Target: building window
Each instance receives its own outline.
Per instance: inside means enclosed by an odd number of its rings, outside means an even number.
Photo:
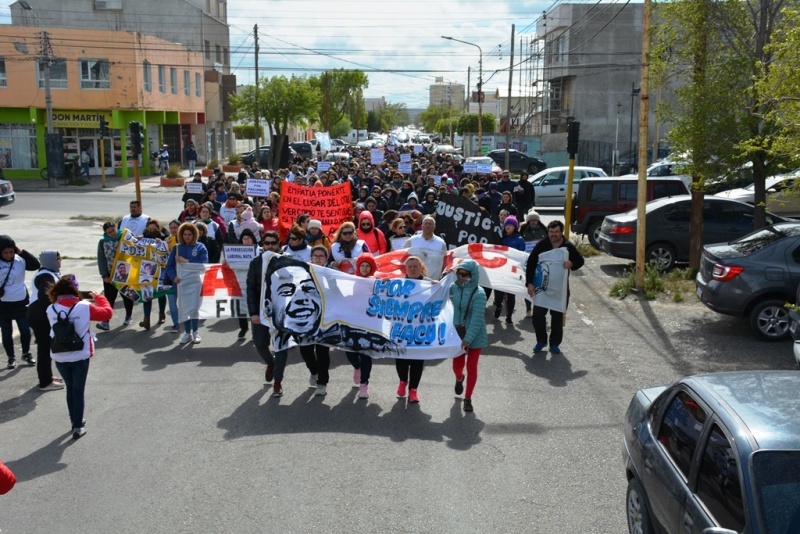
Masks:
[[[190,96],[191,92],[191,88],[190,73],[188,70],[184,70],[184,95],[186,96]]]
[[[215,45],[215,59],[216,63],[222,63],[222,55],[221,48],[219,45]]]
[[[553,111],[560,111],[562,107],[562,87],[561,83],[556,81],[551,83],[550,88],[550,105],[549,109]]]
[[[202,89],[201,91],[202,83],[201,74],[199,73],[195,73],[195,93],[197,97],[201,97],[202,95]]]
[[[171,93],[173,94],[177,94],[178,92],[178,88],[177,69],[175,68],[171,68],[170,71],[170,81]]]
[[[223,55],[224,65],[228,66],[230,64],[229,61],[230,61],[229,56],[229,51],[227,47],[225,48],[223,48]]]
[[[0,124],[0,160],[0,168],[11,169],[38,169],[36,129],[35,125],[19,124]]]
[[[565,60],[565,55],[566,51],[565,44],[565,35],[560,35],[555,41],[553,47],[553,62],[561,62]]]
[[[5,66],[5,60],[4,58],[0,58],[0,87],[7,87],[7,78]]]
[[[110,89],[110,77],[109,64],[108,60],[102,59],[93,59],[89,60],[80,60],[81,84],[81,89]]]
[[[205,40],[205,55],[206,59],[210,59],[211,57],[211,46],[209,41],[207,40]]]
[[[164,65],[158,65],[158,73],[159,93],[166,93],[166,73]]]
[[[51,60],[50,69],[50,84],[51,88],[62,89],[60,88],[66,89],[68,87],[67,78],[67,64],[65,59],[56,59]],[[38,88],[44,88],[44,66],[41,61],[37,61],[37,66]]]
[[[148,92],[152,92],[152,79],[151,64],[146,59],[143,63],[143,75],[144,89]]]

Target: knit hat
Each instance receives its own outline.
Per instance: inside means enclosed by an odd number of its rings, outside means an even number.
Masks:
[[[514,216],[509,216],[505,219],[504,223],[504,227],[510,225],[517,229],[519,228],[519,224],[517,218]]]
[[[245,210],[241,215],[242,220],[247,221],[251,220],[253,218],[253,214],[252,209],[248,207]]]
[[[539,221],[541,221],[540,215],[534,210],[532,209],[527,213],[526,218],[526,222],[529,222],[534,220]]]
[[[311,219],[308,224],[308,228],[309,230],[313,228],[323,229],[322,228],[321,220]]]

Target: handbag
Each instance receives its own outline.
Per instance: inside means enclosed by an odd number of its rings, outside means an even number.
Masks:
[[[466,327],[463,323],[461,324],[455,325],[456,332],[462,340],[463,340],[466,335]],[[468,301],[468,304],[465,310],[463,317],[465,321],[469,313],[469,310],[473,296],[477,290],[475,287],[472,292]]]

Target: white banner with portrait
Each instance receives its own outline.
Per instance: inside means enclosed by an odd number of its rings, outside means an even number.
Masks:
[[[563,267],[569,256],[567,247],[560,247],[540,254],[534,277],[535,294],[534,305],[560,312],[565,312],[567,307],[569,270]]]
[[[273,343],[276,351],[296,345],[319,344],[361,353],[377,358],[441,359],[454,357],[462,352],[461,341],[453,325],[453,309],[448,293],[454,275],[449,275],[439,282],[405,279],[377,279],[356,277],[339,271],[306,263],[290,257],[266,252],[264,256],[262,275],[261,320],[273,329]]]

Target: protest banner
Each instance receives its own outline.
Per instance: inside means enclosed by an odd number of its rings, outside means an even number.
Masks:
[[[479,163],[477,164],[477,168],[476,170],[478,174],[490,174],[494,171],[492,171],[493,165],[490,163]]]
[[[475,174],[477,173],[477,163],[475,162],[467,162],[463,163],[463,171],[464,173]]]
[[[309,264],[287,256],[268,253],[264,254],[260,316],[262,321],[273,329],[273,347],[277,351],[296,345],[319,344],[358,352],[376,358],[442,359],[455,357],[462,352],[461,341],[453,325],[453,309],[449,297],[449,289],[454,279],[452,273],[439,282],[406,279],[382,280],[356,277],[336,270]]]
[[[444,258],[443,266],[444,270],[454,270],[462,262],[469,259],[475,260],[479,268],[479,286],[512,294],[528,300],[532,300],[527,293],[525,271],[528,257],[528,253],[501,245],[477,244],[464,245],[452,250],[448,251]]]
[[[329,161],[321,161],[317,162],[317,172],[322,172],[329,171],[331,166],[331,162]]]
[[[380,165],[384,160],[384,153],[381,149],[377,148],[372,148],[370,151],[370,163],[373,165]]]
[[[443,238],[452,249],[465,244],[477,243],[498,244],[501,240],[501,230],[491,217],[481,211],[478,205],[461,196],[448,194],[440,194],[436,209],[436,233]]]
[[[534,299],[535,305],[559,312],[565,312],[567,307],[569,270],[563,267],[569,257],[569,253],[566,247],[560,247],[543,253],[539,254],[538,261],[534,278],[535,295]]]
[[[400,157],[399,161],[402,163],[411,162],[411,154],[409,153],[402,153],[398,156]]]
[[[405,244],[409,238],[409,236],[405,236],[401,237],[394,237],[390,239],[391,247],[392,250],[397,250],[403,248]]]
[[[204,319],[249,318],[246,299],[246,278],[249,264],[210,264],[178,263],[177,272],[181,282],[177,285],[179,313],[179,323],[191,319]]]
[[[317,140],[322,151],[331,151],[332,145],[329,132],[315,132],[315,139]]]
[[[120,238],[115,256],[111,281],[114,286],[118,288],[121,294],[135,302],[143,302],[167,294],[171,289],[171,283],[165,283],[165,269],[169,253],[167,242],[158,239],[136,236],[126,228]]]
[[[423,151],[423,146],[420,144],[415,144],[414,147],[414,153],[417,154],[421,154]]]
[[[403,174],[411,174],[412,170],[412,163],[410,162],[401,162],[399,163],[398,164],[398,172],[402,173]]]
[[[284,181],[281,185],[281,199],[278,218],[279,222],[279,232],[282,240],[285,240],[298,215],[307,213],[311,219],[317,219],[321,221],[323,234],[330,235],[344,222],[353,219],[351,196],[351,185],[349,181],[338,185],[326,187],[307,187],[294,184]]]
[[[429,278],[434,279],[438,279],[441,275],[443,268],[445,253],[441,251],[418,247],[411,247],[396,250],[376,257],[377,270],[375,276],[377,278],[396,278],[405,276],[405,269],[404,262],[410,256],[416,256],[425,264]]]
[[[251,196],[258,197],[269,197],[271,181],[264,179],[260,179],[248,178],[245,185],[246,193]]]
[[[256,245],[224,244],[224,255],[226,262],[230,264],[239,263],[249,264],[249,263],[256,255]]]
[[[186,192],[192,194],[204,194],[203,187],[203,183],[201,182],[190,181],[185,183]]]

